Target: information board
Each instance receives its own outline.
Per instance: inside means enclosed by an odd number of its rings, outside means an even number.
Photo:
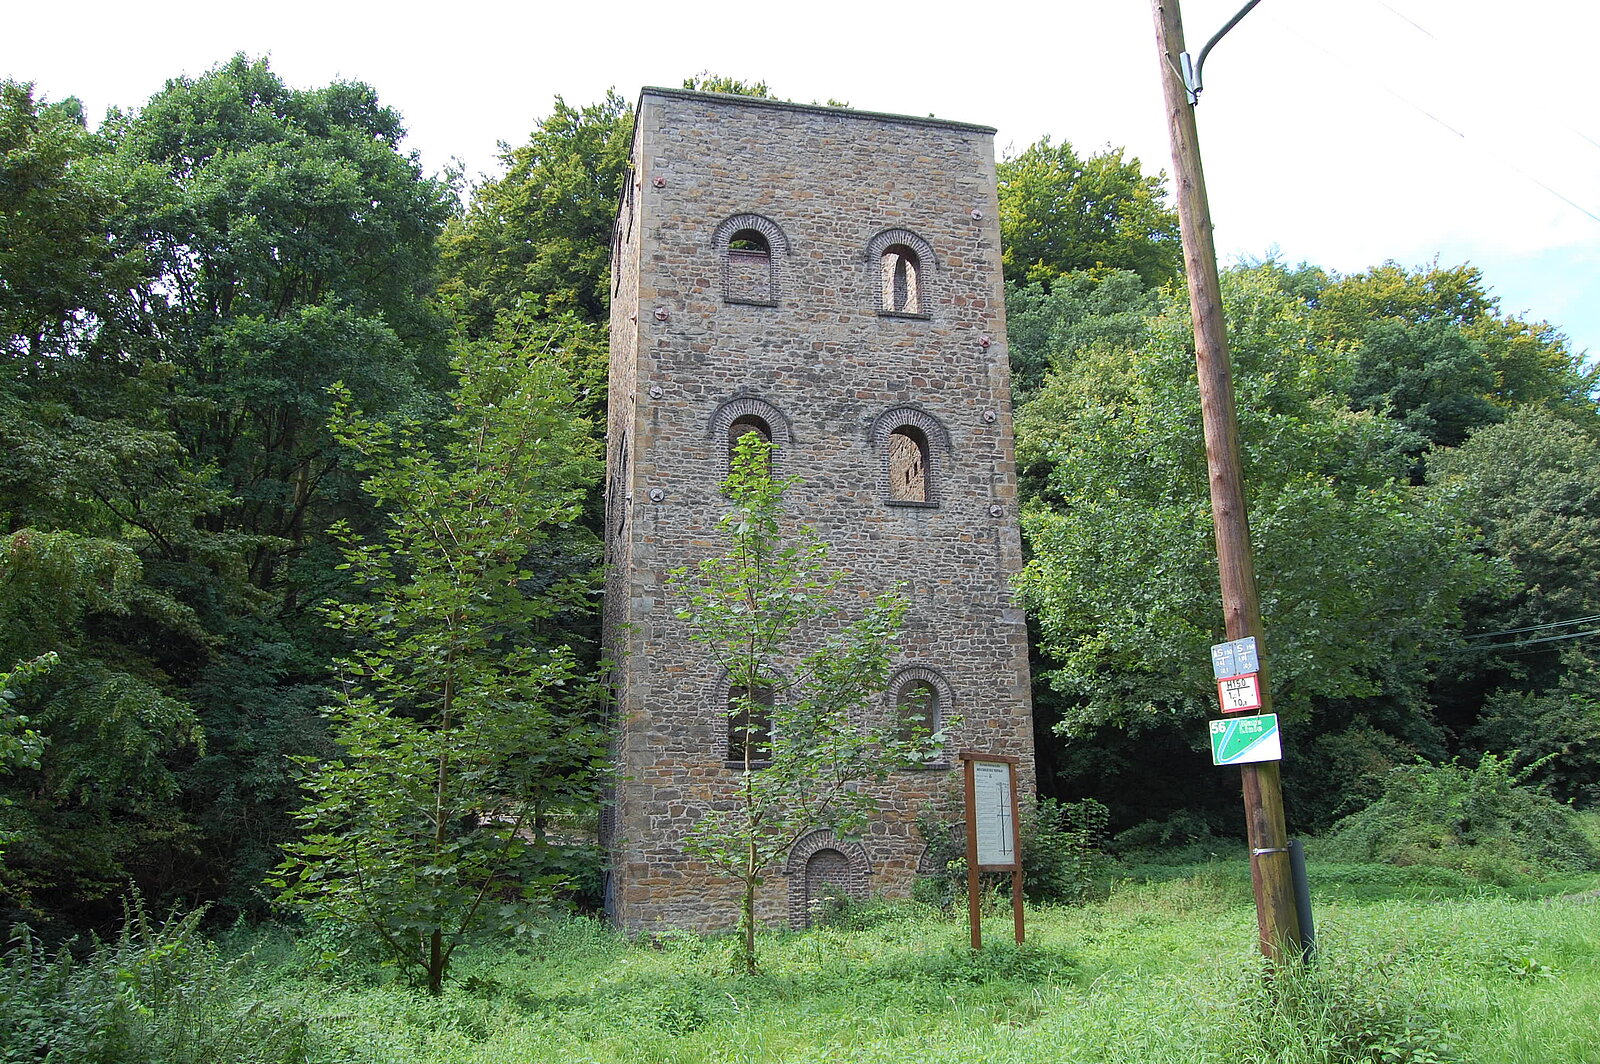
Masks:
[[[1017,862],[1011,781],[1013,769],[1007,762],[975,761],[972,767],[974,775],[974,821],[977,838],[978,862],[979,867],[1012,866]]]
[[[1017,757],[976,751],[962,751],[960,757],[964,765],[968,910],[972,949],[981,949],[980,872],[1010,872],[1014,935],[1019,944],[1024,941],[1023,887],[1018,818]]]

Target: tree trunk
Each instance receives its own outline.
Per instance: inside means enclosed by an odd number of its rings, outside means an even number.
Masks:
[[[430,935],[430,947],[428,969],[428,992],[436,997],[441,994],[446,965],[446,957],[442,944],[442,931],[436,928]]]
[[[757,881],[756,848],[752,842],[749,847],[744,886],[742,919],[743,929],[743,946],[744,962],[746,974],[753,975],[757,973],[755,938],[755,894]]]

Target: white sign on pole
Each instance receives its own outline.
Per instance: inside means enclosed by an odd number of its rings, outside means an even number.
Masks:
[[[979,866],[1012,865],[1018,860],[1014,846],[1013,805],[1011,790],[1011,765],[1001,762],[978,761],[973,764],[975,808],[974,812]]]
[[[1227,713],[1238,712],[1261,708],[1263,704],[1257,675],[1252,673],[1243,675],[1230,676],[1218,680],[1219,699],[1222,711]]]

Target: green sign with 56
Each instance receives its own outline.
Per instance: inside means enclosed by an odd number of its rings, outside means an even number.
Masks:
[[[1281,760],[1281,745],[1276,713],[1210,721],[1210,735],[1213,763],[1219,766]]]

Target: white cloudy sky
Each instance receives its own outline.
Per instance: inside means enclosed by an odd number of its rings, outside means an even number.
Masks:
[[[13,6],[0,39],[0,76],[33,81],[48,98],[78,95],[95,118],[108,106],[136,107],[175,74],[199,74],[236,51],[269,56],[274,69],[292,85],[309,88],[339,77],[366,81],[407,118],[411,146],[431,170],[459,157],[473,174],[493,171],[497,141],[520,143],[557,94],[575,105],[593,102],[612,86],[631,100],[642,85],[673,85],[704,69],[768,83],[778,95],[805,101],[837,98],[866,109],[946,117],[997,126],[999,148],[1021,149],[1044,134],[1086,150],[1123,145],[1150,170],[1169,168],[1149,0],[1064,0],[988,5],[943,0],[762,5],[745,0],[386,4],[296,0],[251,4],[169,0],[161,4],[66,3]],[[1264,0],[1210,55],[1199,119],[1219,248],[1225,260],[1276,254],[1349,272],[1392,258],[1406,265],[1470,262],[1482,268],[1506,311],[1556,323],[1578,348],[1600,356],[1600,122],[1592,102],[1593,41],[1600,39],[1600,5],[1569,0]],[[1184,17],[1191,51],[1197,49],[1245,0],[1185,0]]]

